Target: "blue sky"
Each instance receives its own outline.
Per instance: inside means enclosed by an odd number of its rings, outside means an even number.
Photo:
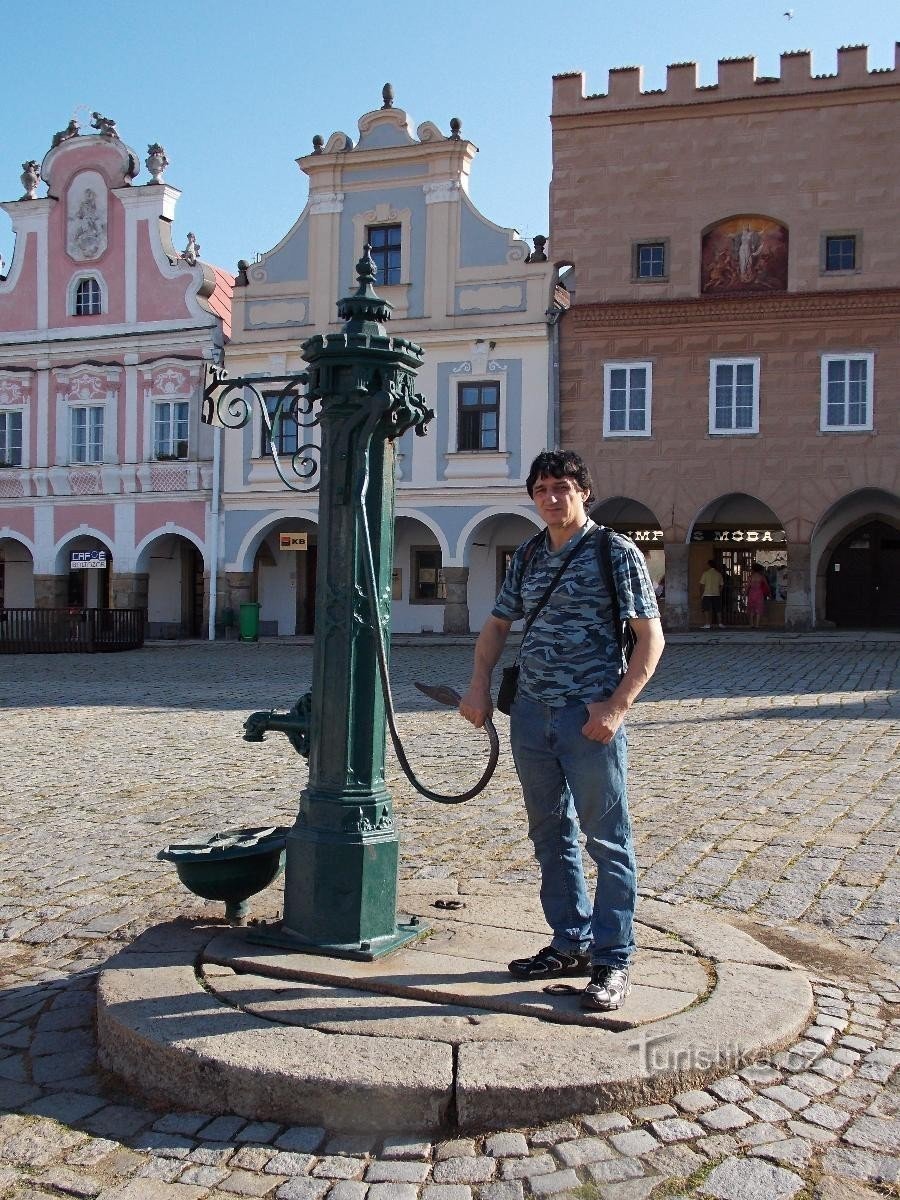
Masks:
[[[900,25],[899,0],[630,0],[553,0],[458,0],[451,4],[404,0],[381,6],[356,0],[256,0],[254,5],[228,0],[100,0],[88,6],[55,0],[10,6],[4,24],[6,56],[0,78],[0,198],[19,199],[21,162],[46,154],[51,136],[75,115],[87,127],[92,109],[116,119],[121,136],[144,159],[149,141],[161,141],[171,162],[165,179],[182,190],[173,234],[178,247],[195,231],[205,260],[233,270],[237,260],[271,248],[289,229],[306,200],[306,181],[293,159],[310,151],[312,135],[342,130],[356,140],[358,115],[380,106],[382,85],[389,80],[415,124],[431,119],[448,133],[451,116],[460,117],[464,134],[479,147],[469,194],[487,217],[529,236],[548,231],[551,75],[584,69],[588,93],[605,91],[610,67],[643,64],[645,89],[664,86],[666,63],[696,60],[704,83],[715,82],[717,58],[754,54],[761,74],[778,74],[780,50],[810,49],[816,73],[834,72],[838,45],[868,43],[870,68],[892,67]],[[0,214],[0,255],[10,261],[14,241],[7,216]]]

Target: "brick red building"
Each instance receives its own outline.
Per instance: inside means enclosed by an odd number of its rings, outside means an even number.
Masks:
[[[700,622],[699,577],[711,557],[725,571],[728,624],[746,623],[743,589],[753,560],[765,566],[775,594],[766,614],[770,625],[900,626],[900,162],[900,68],[869,72],[865,46],[840,49],[836,75],[814,75],[809,53],[782,54],[779,78],[758,77],[753,58],[719,62],[717,85],[699,87],[694,63],[670,66],[665,90],[644,93],[640,68],[611,71],[607,94],[586,96],[582,74],[554,78],[551,243],[555,262],[574,265],[574,301],[561,326],[560,442],[585,451],[597,478],[598,519],[637,536],[650,552],[653,573],[665,576],[667,624],[676,629]]]

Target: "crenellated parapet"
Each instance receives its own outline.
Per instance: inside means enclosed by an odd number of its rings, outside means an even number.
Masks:
[[[700,85],[698,64],[691,62],[668,65],[666,88],[645,91],[643,85],[643,67],[635,66],[610,69],[606,93],[586,95],[584,71],[553,76],[552,118],[637,109],[646,110],[686,104],[700,104],[760,97],[787,97],[809,93],[824,94],[862,87],[874,88],[900,84],[900,45],[895,44],[895,62],[892,68],[869,70],[866,45],[840,47],[837,52],[837,71],[832,74],[813,74],[812,52],[805,50],[781,53],[780,74],[776,76],[758,75],[756,56],[720,59],[716,84]]]

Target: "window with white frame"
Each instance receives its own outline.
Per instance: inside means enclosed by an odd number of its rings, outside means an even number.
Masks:
[[[100,406],[77,406],[70,409],[71,432],[70,461],[74,463],[99,463],[103,461],[104,421],[104,408]]]
[[[709,433],[714,434],[746,434],[759,433],[759,358],[743,358],[738,359],[712,359],[710,365],[709,404]]]
[[[499,445],[500,383],[495,381],[481,382],[466,382],[458,383],[457,430],[457,450],[462,451],[498,451]]]
[[[185,401],[159,401],[154,403],[153,422],[153,447],[154,457],[158,460],[186,459],[188,455],[189,439],[189,403]]]
[[[23,427],[23,414],[21,410],[0,411],[0,466],[13,467],[22,465]]]
[[[821,430],[826,431],[838,431],[871,430],[873,426],[873,393],[874,355],[870,353],[854,354],[822,354],[821,377]]]
[[[263,394],[269,416],[273,423],[273,432],[263,421],[261,425],[261,443],[260,456],[265,457],[272,453],[273,446],[277,454],[294,455],[299,447],[299,429],[296,412],[297,397],[291,393],[286,395],[282,392],[267,392]],[[277,415],[277,425],[274,423]]]
[[[649,436],[651,431],[651,410],[652,366],[651,362],[621,363],[604,363],[604,436]]]
[[[95,277],[91,276],[80,279],[75,286],[73,297],[73,315],[80,316],[87,316],[100,315],[102,311],[102,296],[99,282]]]
[[[376,284],[392,285],[401,283],[401,270],[402,228],[400,224],[368,226],[366,230],[366,238],[371,247],[371,254],[377,270]]]

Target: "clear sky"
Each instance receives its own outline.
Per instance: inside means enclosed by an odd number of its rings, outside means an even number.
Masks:
[[[755,54],[759,74],[779,74],[779,51],[810,49],[816,74],[834,72],[838,45],[868,43],[870,68],[892,67],[900,26],[899,0],[579,0],[451,0],[398,0],[382,5],[360,0],[152,0],[99,0],[87,5],[61,0],[6,1],[4,61],[0,79],[0,199],[19,199],[21,163],[45,155],[52,135],[75,116],[86,129],[93,109],[116,120],[121,137],[144,159],[148,143],[159,140],[171,161],[165,180],[183,191],[176,213],[174,244],[183,248],[188,230],[196,233],[203,259],[228,269],[277,243],[295,221],[307,196],[306,179],[293,160],[311,150],[311,136],[342,130],[356,140],[358,116],[381,105],[381,88],[388,80],[415,125],[430,119],[447,133],[453,115],[480,151],[473,168],[470,195],[487,217],[529,236],[548,231],[551,76],[584,69],[588,93],[606,91],[608,68],[643,64],[645,89],[664,86],[666,63],[697,60],[702,84],[715,82],[717,58]],[[14,241],[7,215],[0,213],[0,253],[9,264]],[[150,181],[143,167],[136,183]]]

